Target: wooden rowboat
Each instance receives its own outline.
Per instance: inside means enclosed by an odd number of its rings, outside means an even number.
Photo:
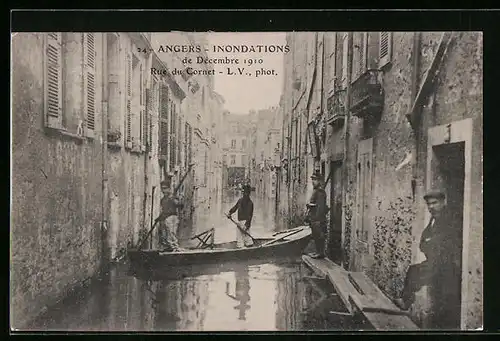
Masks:
[[[200,264],[210,264],[227,262],[242,261],[280,257],[288,257],[300,255],[309,243],[311,236],[311,229],[307,226],[301,226],[296,228],[280,232],[267,238],[255,238],[254,242],[254,246],[242,248],[236,248],[236,241],[216,244],[209,244],[203,243],[202,248],[191,248],[181,252],[166,252],[159,250],[143,250],[133,249],[128,251],[128,257],[132,266],[137,266],[147,268],[155,268],[167,266],[182,266]]]

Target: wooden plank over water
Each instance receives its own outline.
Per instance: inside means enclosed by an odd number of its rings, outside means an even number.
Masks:
[[[417,330],[419,329],[408,316],[406,312],[402,311],[362,272],[349,272],[331,261],[327,259],[314,259],[306,255],[302,257],[305,264],[319,277],[327,277],[332,284],[347,308],[351,313],[355,310],[360,311],[377,330]]]

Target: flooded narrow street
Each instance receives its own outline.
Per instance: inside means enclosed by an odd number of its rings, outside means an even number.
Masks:
[[[323,281],[309,277],[306,269],[299,259],[283,259],[259,264],[240,262],[232,264],[160,269],[153,272],[132,272],[127,264],[119,264],[111,269],[102,279],[96,281],[86,289],[52,308],[32,325],[32,329],[42,330],[93,331],[268,331],[334,330],[361,329],[360,324],[345,314],[345,309],[330,287]],[[271,205],[263,205],[255,200],[255,219],[251,230],[256,236],[274,229]],[[216,228],[216,238],[221,241],[234,239],[235,228],[228,219],[221,219]],[[238,198],[227,199],[222,211],[227,212]],[[214,217],[205,217],[207,221]]]

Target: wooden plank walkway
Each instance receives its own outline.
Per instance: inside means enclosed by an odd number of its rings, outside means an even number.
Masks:
[[[410,318],[407,313],[401,310],[362,272],[350,272],[345,270],[328,259],[314,259],[306,255],[302,257],[304,263],[318,276],[324,278],[328,278],[351,314],[353,314],[357,311],[361,312],[370,323],[378,330],[417,330],[419,329]]]

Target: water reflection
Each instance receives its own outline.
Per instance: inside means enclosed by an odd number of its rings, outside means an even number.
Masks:
[[[257,331],[314,330],[355,329],[354,325],[350,325],[345,321],[337,322],[324,311],[342,309],[339,304],[326,299],[318,304],[318,295],[328,297],[326,293],[314,294],[318,289],[313,287],[310,282],[303,280],[304,273],[299,262],[287,262],[280,263],[256,264],[233,264],[231,269],[212,270],[208,275],[201,272],[189,277],[190,269],[185,269],[182,276],[171,276],[172,269],[146,279],[137,275],[131,276],[126,265],[121,265],[111,271],[106,278],[90,287],[87,291],[66,301],[57,308],[51,310],[34,324],[32,329],[40,330],[105,331]]]
[[[250,300],[250,294],[249,296],[250,289],[249,270],[244,265],[240,265],[234,273],[235,279],[235,283],[234,294],[230,294],[230,281],[226,282],[226,295],[239,303],[239,304],[233,308],[239,310],[238,320],[246,320],[246,311],[250,309],[250,305],[248,303]]]

